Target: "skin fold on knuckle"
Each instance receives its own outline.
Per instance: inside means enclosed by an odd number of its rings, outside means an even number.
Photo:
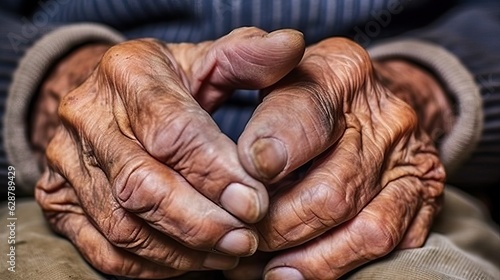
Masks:
[[[106,252],[100,253],[90,253],[86,255],[86,259],[95,267],[102,272],[110,275],[129,276],[135,276],[135,273],[133,273],[133,269],[131,264],[126,262],[127,261],[114,258],[110,258]]]
[[[83,212],[79,205],[78,197],[77,199],[76,194],[66,181],[56,182],[52,182],[42,179],[37,183],[35,190],[35,198],[37,202],[44,212],[58,212],[75,213],[82,214]]]
[[[379,148],[380,152],[384,155],[388,155],[401,143],[406,143],[415,131],[418,125],[418,121],[414,110],[406,103],[393,96],[383,87],[374,86],[358,98],[357,107],[353,113],[360,121],[361,127],[361,131],[364,135],[374,146]],[[370,94],[371,91],[375,94]]]
[[[155,185],[155,180],[157,176],[148,176],[158,172],[153,167],[140,157],[131,157],[122,165],[114,178],[113,177],[111,183],[112,190],[118,203],[128,211],[135,213],[143,213],[153,211],[158,208],[157,202],[148,196],[153,194],[151,192]]]
[[[67,94],[61,101],[59,105],[58,112],[63,128],[67,131],[67,135],[75,141],[79,141],[83,138],[93,134],[96,127],[104,120],[103,116],[102,103],[100,99],[97,95],[97,87],[90,81],[86,81],[84,85]]]
[[[120,276],[139,277],[141,273],[146,274],[148,273],[147,269],[141,269],[140,262],[137,261],[137,256],[133,256],[119,248],[115,247],[103,238],[100,235],[96,241],[91,241],[89,236],[84,236],[83,232],[88,233],[90,230],[83,228],[82,229],[74,228],[71,230],[70,239],[75,245],[83,256],[93,267],[102,272],[107,274]],[[88,223],[83,223],[81,227],[87,227],[92,226]]]
[[[180,97],[166,97],[165,103],[157,105],[153,104],[145,111],[139,113],[144,117],[149,116],[155,122],[144,126],[144,130],[140,132],[140,139],[149,153],[159,160],[173,167],[195,154],[192,154],[200,149],[209,147],[210,142],[216,141],[220,131],[217,126],[208,113],[201,108],[190,96],[186,101]],[[167,103],[171,103],[168,109],[163,108]]]
[[[357,257],[354,259],[368,261],[382,257],[392,251],[402,239],[402,234],[399,229],[393,226],[390,220],[387,220],[383,217],[374,217],[372,216],[367,218],[358,220],[354,226],[350,230],[350,246],[353,252]]]
[[[108,76],[119,75],[121,74],[118,72],[129,70],[136,71],[141,68],[132,68],[135,63],[147,60],[147,58],[156,59],[158,51],[164,49],[159,41],[152,39],[140,39],[138,40],[130,40],[111,47],[106,52],[103,56],[100,63],[100,67]],[[142,65],[143,63],[138,64]]]
[[[173,268],[187,270],[200,265],[191,257],[184,256],[177,246],[171,246],[169,238],[152,227],[145,221],[124,209],[117,203],[110,208],[104,209],[102,211],[108,211],[108,214],[103,214],[98,220],[94,220],[98,227],[98,229],[114,247],[120,248],[149,260]]]
[[[169,267],[180,270],[188,271],[199,268],[200,264],[190,258],[186,257],[181,251],[176,249],[170,248],[166,253],[162,252],[165,256],[163,258],[163,263],[168,265],[168,267]],[[202,256],[204,253],[199,252],[198,256]]]
[[[262,243],[259,248],[266,251],[274,251],[298,245],[306,242],[322,234],[338,223],[342,219],[346,216],[355,215],[347,213],[350,211],[343,211],[343,209],[350,209],[344,195],[327,184],[322,183],[310,184],[308,187],[303,189],[298,196],[298,199],[292,200],[286,197],[280,199],[278,206],[271,207],[270,211],[263,221],[257,224],[257,228],[262,238]],[[282,219],[283,215],[288,218]]]
[[[162,171],[149,164],[138,164],[133,160],[131,164],[125,165],[117,176],[113,183],[113,187],[117,201],[125,210],[138,215],[145,220],[157,230],[166,233],[172,237],[193,248],[198,248],[202,247],[207,250],[213,247],[216,240],[212,234],[221,230],[220,225],[213,223],[214,216],[220,216],[216,213],[212,212],[208,212],[204,214],[205,218],[201,217],[187,221],[185,220],[186,212],[181,215],[175,215],[170,211],[178,211],[179,203],[174,203],[175,200],[186,199],[184,198],[176,197],[176,191],[167,187],[160,187],[167,183],[161,175],[157,175]]]
[[[103,235],[107,238],[110,243],[117,247],[130,250],[147,247],[149,235],[147,231],[148,229],[143,223],[137,224],[132,222],[132,217],[125,210],[120,207],[116,207],[109,215],[110,218],[100,222]]]

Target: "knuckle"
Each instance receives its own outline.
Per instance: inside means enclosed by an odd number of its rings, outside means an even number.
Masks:
[[[64,202],[66,194],[65,193],[61,194],[64,190],[63,190],[67,185],[67,181],[62,178],[59,174],[57,174],[49,169],[44,172],[41,177],[36,184],[35,189],[35,198],[43,210],[53,210],[53,206],[59,206],[58,203],[54,205],[54,202],[59,202],[63,201]]]
[[[104,244],[99,244],[102,246],[95,246],[98,244],[88,244],[88,247],[80,251],[84,256],[86,260],[90,262],[94,267],[103,273],[111,275],[116,275],[133,277],[139,275],[141,271],[141,263],[136,260],[132,259],[115,248],[109,243]],[[84,244],[80,244],[81,247]]]
[[[193,262],[188,258],[179,250],[173,249],[174,248],[169,248],[166,253],[164,257],[164,263],[166,264],[170,267],[177,270],[192,270],[193,268]],[[198,254],[202,254],[201,252]]]
[[[104,273],[112,275],[131,275],[133,269],[131,263],[126,261],[111,257],[106,254],[102,255],[103,254],[97,254],[90,259],[97,268]]]
[[[365,244],[362,251],[363,255],[366,259],[371,260],[385,255],[394,249],[401,239],[401,235],[397,229],[391,227],[391,223],[382,217],[377,217],[379,218],[365,219],[361,221],[362,225],[357,234],[363,234],[361,244]]]
[[[140,50],[144,47],[137,41],[128,41],[123,43],[115,45],[108,49],[103,56],[100,63],[100,68],[107,73],[113,74],[117,70],[124,70],[133,63],[129,59],[141,54]]]
[[[133,158],[122,167],[113,181],[112,185],[117,202],[126,212],[130,212],[138,215],[155,228],[172,236],[191,247],[210,249],[215,241],[210,233],[214,232],[216,225],[213,220],[206,218],[194,217],[189,220],[182,220],[176,216],[184,217],[185,214],[179,215],[175,215],[169,212],[178,211],[179,203],[172,203],[174,199],[175,188],[165,187],[165,177],[162,177],[163,169],[159,169],[152,165],[157,162],[143,161],[137,158]],[[129,246],[145,246],[148,241],[147,233],[132,230],[126,231],[126,234],[121,233],[118,226],[113,224],[108,226],[113,234],[118,234],[111,237],[115,243],[119,243]],[[144,245],[140,243],[139,237],[146,238]],[[123,223],[124,227],[134,227],[126,224],[124,219]],[[212,215],[214,213],[207,213],[207,217]],[[135,241],[127,238],[135,237]]]
[[[207,249],[213,248],[214,242],[215,242],[214,237],[210,234],[210,227],[205,220],[200,219],[196,222],[188,222],[181,225],[181,233],[180,235],[183,243],[189,247],[194,248]]]
[[[150,189],[150,187],[155,185],[156,173],[148,163],[140,158],[135,157],[128,160],[121,168],[118,172],[112,183],[113,192],[115,192],[118,203],[127,210],[134,212],[146,212],[152,210],[155,205],[155,200],[150,199],[154,194]]]
[[[159,40],[151,39],[138,39],[124,42],[113,46],[106,51],[102,58],[99,66],[101,71],[111,76],[119,75],[125,75],[129,72],[135,72],[140,68],[139,65],[144,65],[144,61],[155,61],[158,57],[158,53],[162,54],[165,52],[163,44]]]
[[[345,199],[345,195],[339,192],[327,184],[323,183],[319,183],[309,185],[300,192],[298,199],[291,201],[283,211],[291,215],[289,222],[277,221],[282,217],[271,213],[271,219],[265,224],[260,224],[257,228],[263,238],[263,243],[260,247],[265,247],[266,250],[273,251],[296,244],[314,237],[324,232],[343,221],[348,217],[355,214],[355,212]]]
[[[300,197],[300,207],[306,210],[304,213],[304,223],[308,220],[307,224],[314,228],[322,228],[326,226],[330,226],[335,225],[354,215],[356,210],[351,208],[352,206],[347,199],[346,193],[344,193],[332,186],[324,183],[317,183],[303,190]]]
[[[81,113],[82,109],[82,105],[85,103],[82,97],[82,92],[85,92],[87,94],[92,91],[86,89],[86,87],[78,87],[64,96],[59,104],[58,110],[58,114],[60,118],[63,123],[70,124],[75,122],[78,123],[83,119],[86,119],[81,115],[86,115]]]
[[[336,79],[330,83],[333,89],[338,88],[339,85],[343,87],[344,92],[355,92],[360,89],[362,85],[365,85],[367,81],[371,80],[373,74],[371,58],[364,48],[350,39],[336,37],[324,40],[316,45],[314,48],[315,52],[320,54],[327,58],[329,68],[335,71],[329,71]]]
[[[121,210],[116,210],[108,217],[112,217],[106,221],[102,226],[102,230],[104,234],[110,243],[117,247],[131,250],[147,246],[149,242],[149,235],[143,225],[139,225],[132,222],[125,211]]]
[[[164,114],[155,118],[158,122],[162,124],[162,127],[156,127],[144,133],[145,145],[148,152],[161,161],[174,166],[182,161],[192,157],[199,152],[201,147],[205,148],[210,146],[206,144],[209,139],[207,139],[208,134],[205,129],[210,125],[206,120],[206,116],[196,108],[184,108],[177,113]],[[155,110],[155,112],[161,112],[161,110]]]
[[[65,175],[63,171],[73,167],[77,160],[68,156],[75,153],[73,145],[70,138],[69,132],[60,126],[56,132],[54,136],[48,144],[45,152],[45,156],[48,166],[54,171],[49,174],[54,176],[54,172],[60,173],[61,175]],[[49,176],[48,179],[53,178],[53,176]]]
[[[382,99],[384,110],[380,111],[380,119],[384,120],[378,123],[374,123],[374,127],[376,127],[376,140],[383,149],[387,149],[391,146],[393,146],[397,149],[408,149],[414,148],[418,147],[409,145],[414,142],[413,138],[419,135],[414,135],[418,127],[418,119],[415,110],[403,101],[397,98],[388,98],[386,99]]]

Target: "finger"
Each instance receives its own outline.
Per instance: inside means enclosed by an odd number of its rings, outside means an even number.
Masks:
[[[92,131],[107,137],[96,137],[100,142],[90,144],[86,139],[76,139],[84,144],[80,147],[75,147],[73,151],[80,150],[83,156],[82,162],[85,166],[85,170],[76,174],[70,173],[81,170],[80,162],[64,162],[64,159],[78,159],[79,155],[74,153],[70,148],[61,159],[59,147],[65,144],[57,142],[72,138],[69,135],[54,139],[50,146],[46,156],[61,170],[64,175],[77,189],[82,189],[78,196],[95,198],[92,194],[106,192],[108,183],[114,198],[126,210],[133,213],[146,220],[154,228],[178,240],[189,247],[209,251],[213,249],[226,253],[239,256],[252,254],[257,248],[257,236],[234,217],[207,199],[190,186],[184,178],[171,169],[152,158],[135,142],[117,132],[117,127],[102,127],[94,126]],[[101,121],[100,125],[110,125],[106,121],[106,114],[98,115],[100,111],[94,109],[93,114]],[[112,211],[105,213],[97,210],[92,216],[105,218],[108,213],[114,219],[116,213]],[[101,174],[101,168],[111,175]],[[129,228],[144,228],[140,224]],[[135,239],[144,240],[144,236],[139,235]],[[96,157],[106,164],[99,165]],[[88,173],[87,177],[81,178],[81,173]],[[114,202],[104,200],[100,205]],[[88,208],[93,208],[94,202],[90,202]],[[86,188],[96,188],[97,190],[86,190]],[[107,224],[112,225],[114,221],[110,220]],[[119,216],[116,222],[121,225]],[[96,147],[96,154],[91,147]],[[148,237],[145,230],[142,234]],[[87,182],[95,182],[88,186]],[[104,193],[101,197],[108,197]],[[81,131],[90,131],[85,128]],[[165,249],[165,253],[171,252]]]
[[[256,178],[268,181],[276,181],[282,178],[295,169],[318,155],[339,139],[346,127],[344,113],[348,113],[352,96],[362,89],[367,82],[371,67],[369,58],[365,51],[355,44],[345,39],[333,38],[321,42],[307,49],[299,66],[275,86],[271,87],[269,92],[254,113],[245,130],[238,141],[238,149],[240,160],[247,171]]]
[[[84,210],[80,207],[77,195],[62,176],[48,168],[38,182],[35,191],[35,195],[39,204],[43,210],[47,218],[49,223],[55,231],[69,238],[84,256],[94,267],[103,272],[115,275],[132,276],[146,276],[152,278],[163,278],[182,274],[183,272],[159,265],[133,255],[111,245],[89,222],[84,215]]]
[[[444,171],[439,161],[436,150],[411,136],[401,138],[399,142],[390,147],[392,142],[375,145],[368,142],[388,138],[377,134],[382,131],[376,125],[372,127],[375,131],[370,138],[361,136],[362,127],[357,126],[364,121],[353,122],[348,115],[349,127],[335,146],[316,159],[310,169],[300,181],[274,195],[269,213],[256,226],[261,235],[259,249],[267,251],[272,251],[292,247],[312,239],[354,217],[358,213],[391,182],[399,180],[406,177],[415,179],[417,183],[409,185],[407,199],[424,200],[435,205],[434,198],[438,196],[443,184]],[[395,119],[399,114],[392,109],[393,115],[383,117],[394,124],[398,124],[399,120]],[[390,156],[388,160],[384,160],[384,153]]]
[[[432,224],[437,213],[439,208],[434,204],[427,204],[422,206],[410,226],[407,230],[403,238],[403,239],[397,247],[399,249],[409,249],[421,247],[424,244],[431,229]]]
[[[197,251],[187,248],[174,240],[156,230],[133,214],[125,211],[113,197],[106,177],[99,169],[93,166],[76,166],[80,162],[76,153],[77,149],[68,136],[61,132],[55,136],[48,148],[47,155],[50,165],[61,171],[73,186],[79,198],[79,202],[94,225],[108,240],[114,246],[124,249],[137,255],[159,264],[181,270],[218,269],[228,269],[234,267],[237,262],[237,258],[222,255],[215,253]],[[47,189],[61,183],[61,176],[52,177],[46,176],[39,184],[40,188]],[[65,157],[56,156],[60,149],[66,150]],[[218,239],[211,240],[212,236],[207,236],[213,247]],[[156,229],[169,221],[159,221],[160,226],[155,225]],[[165,219],[168,220],[172,214],[167,214]],[[219,209],[220,212],[228,216],[230,215]],[[236,244],[236,250],[242,247]],[[192,202],[197,203],[195,197]],[[220,244],[225,240],[221,238]],[[256,247],[256,243],[251,246]]]
[[[271,260],[265,270],[265,279],[336,279],[357,267],[367,262],[383,256],[391,252],[402,239],[411,222],[422,206],[421,201],[413,199],[414,193],[410,193],[406,190],[411,188],[411,184],[420,184],[416,178],[408,180],[404,178],[397,181],[392,182],[365,208],[353,219],[325,233],[321,236],[299,247],[294,248]]]
[[[279,30],[269,33],[254,27],[245,27],[236,29],[227,35],[215,41],[197,44],[172,44],[168,45],[174,57],[186,74],[189,84],[189,90],[206,111],[212,111],[235,89],[261,89],[269,86],[277,82],[293,69],[300,61],[304,52],[305,45],[302,34],[298,31],[289,29]]]
[[[363,157],[363,148],[359,142],[359,129],[347,129],[343,136],[336,145],[315,160],[303,178],[285,187],[280,187],[278,192],[271,199],[271,207],[267,216],[256,225],[261,236],[260,249],[266,251],[272,251],[296,246],[316,237],[353,217],[380,191],[381,187],[377,176],[370,176],[364,177],[365,174],[378,174],[377,165],[372,166],[373,159]],[[365,170],[361,174],[359,170]]]
[[[261,219],[267,211],[268,203],[268,195],[263,185],[245,172],[238,160],[235,143],[221,132],[209,114],[200,107],[186,89],[171,64],[167,63],[164,47],[150,40],[126,44],[112,49],[104,56],[101,69],[110,80],[122,81],[124,75],[129,77],[125,85],[112,85],[121,96],[113,100],[114,114],[118,127],[117,131],[138,142],[152,156],[180,173],[196,189],[211,200],[244,221],[252,223]],[[105,169],[110,181],[114,181],[124,166],[130,165],[128,156],[120,158],[124,150],[117,146],[109,136],[101,137],[115,133],[107,128],[115,126],[115,120],[105,116],[99,119],[99,123],[89,122],[86,117],[90,114],[96,115],[96,110],[103,112],[110,111],[105,103],[102,108],[90,107],[86,104],[97,103],[90,100],[85,102],[68,100],[62,114],[71,120],[67,121],[82,128],[94,148],[96,159]],[[132,82],[134,87],[128,86]]]
[[[47,167],[42,176],[38,181],[35,188],[35,197],[38,203],[44,211],[51,212],[68,212],[80,214],[84,214],[83,210],[81,209],[77,195],[74,190],[61,175],[53,171]]]
[[[434,198],[425,200],[421,208],[418,212],[416,216],[411,223],[409,228],[406,232],[404,237],[400,244],[398,245],[398,249],[405,249],[416,248],[420,247],[424,244],[431,229],[434,219],[441,208],[443,197],[443,195],[436,196]],[[443,190],[443,185],[440,186],[433,182],[427,182],[431,184],[436,184],[436,186],[430,187],[436,190]]]
[[[106,274],[121,276],[142,278],[155,279],[161,279],[176,276],[186,272],[174,269],[152,262],[114,246],[108,242],[100,232],[95,229],[85,216],[71,213],[60,213],[56,215],[47,215],[48,219],[52,222],[56,231],[68,237],[82,255],[93,267]]]

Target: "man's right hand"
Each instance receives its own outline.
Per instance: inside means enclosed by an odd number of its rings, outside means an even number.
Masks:
[[[304,42],[300,33],[288,29],[269,34],[256,28],[241,28],[216,41],[197,44],[167,44],[153,40],[138,40],[122,43],[108,50],[88,79],[69,93],[63,92],[58,111],[60,123],[46,150],[47,168],[36,187],[36,197],[53,228],[70,239],[82,254],[95,268],[109,274],[146,278],[163,278],[178,275],[188,270],[228,269],[237,265],[238,257],[253,254],[258,246],[258,236],[246,223],[254,223],[262,218],[268,207],[268,198],[264,186],[246,173],[239,162],[235,143],[221,133],[209,114],[235,88],[261,89],[278,81],[298,64],[304,51]]]

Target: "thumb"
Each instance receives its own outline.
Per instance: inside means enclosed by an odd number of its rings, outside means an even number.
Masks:
[[[212,111],[231,94],[234,89],[261,89],[276,83],[298,65],[303,55],[305,48],[305,43],[302,35],[299,31],[288,29],[279,30],[269,33],[254,27],[246,27],[236,29],[227,35],[215,41],[205,42],[197,44],[169,44],[168,46],[176,60],[186,75],[191,93],[205,110]]]

